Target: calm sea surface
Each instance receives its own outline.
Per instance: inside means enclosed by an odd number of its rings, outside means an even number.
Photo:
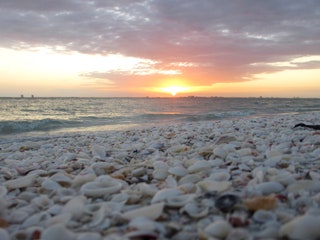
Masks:
[[[139,126],[196,121],[203,121],[274,114],[293,113],[316,111],[320,111],[320,99],[298,99],[256,98],[199,98],[196,97],[192,98],[20,98],[0,98],[0,136],[2,139],[10,136],[35,136],[41,134],[64,133],[68,132],[89,131],[99,131],[125,129]]]

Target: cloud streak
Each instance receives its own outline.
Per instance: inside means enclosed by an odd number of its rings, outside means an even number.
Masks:
[[[75,51],[88,54],[120,54],[126,56],[150,60],[152,64],[139,66],[145,72],[150,71],[142,77],[139,71],[131,71],[83,73],[86,77],[104,78],[112,82],[127,83],[141,79],[141,86],[152,80],[152,76],[160,78],[168,73],[175,71],[199,85],[254,79],[255,74],[266,73],[288,69],[304,69],[319,68],[319,61],[309,61],[286,66],[275,66],[269,63],[280,62],[289,62],[298,57],[320,55],[320,2],[316,0],[270,0],[266,1],[246,0],[223,1],[211,0],[188,1],[184,0],[119,0],[115,1],[95,0],[90,1],[74,0],[0,0],[0,47],[19,49],[43,46],[66,51]]]

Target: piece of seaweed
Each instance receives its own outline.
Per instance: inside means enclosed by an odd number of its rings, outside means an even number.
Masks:
[[[316,130],[320,130],[320,125],[309,125],[302,123],[298,123],[300,124],[296,124],[294,127],[294,128],[299,127],[303,127],[310,128]]]

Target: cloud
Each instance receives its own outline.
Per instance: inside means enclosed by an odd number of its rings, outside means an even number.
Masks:
[[[74,0],[0,0],[0,47],[20,49],[41,46],[51,47],[55,49],[62,45],[65,51],[75,51],[88,54],[119,54],[137,58],[148,59],[158,63],[151,66],[150,73],[159,78],[163,77],[161,71],[175,71],[180,72],[181,76],[196,80],[198,84],[210,83],[226,81],[240,81],[252,79],[254,75],[263,72],[270,72],[293,68],[291,66],[275,66],[269,63],[280,62],[289,62],[297,57],[304,56],[320,55],[320,1],[316,0],[270,0],[266,1],[246,0],[223,1],[215,0],[201,0],[197,1],[177,0],[119,0],[115,1],[95,0],[90,1]],[[138,73],[126,72],[113,73],[107,72],[97,73],[82,73],[87,76],[103,77],[113,82],[120,81],[129,82],[140,77]],[[295,64],[294,68],[319,68],[318,62]],[[151,76],[146,76],[144,81],[151,81]]]

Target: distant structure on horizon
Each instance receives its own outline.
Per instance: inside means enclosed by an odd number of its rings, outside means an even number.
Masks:
[[[23,98],[24,98],[24,95],[22,93],[20,97]]]

